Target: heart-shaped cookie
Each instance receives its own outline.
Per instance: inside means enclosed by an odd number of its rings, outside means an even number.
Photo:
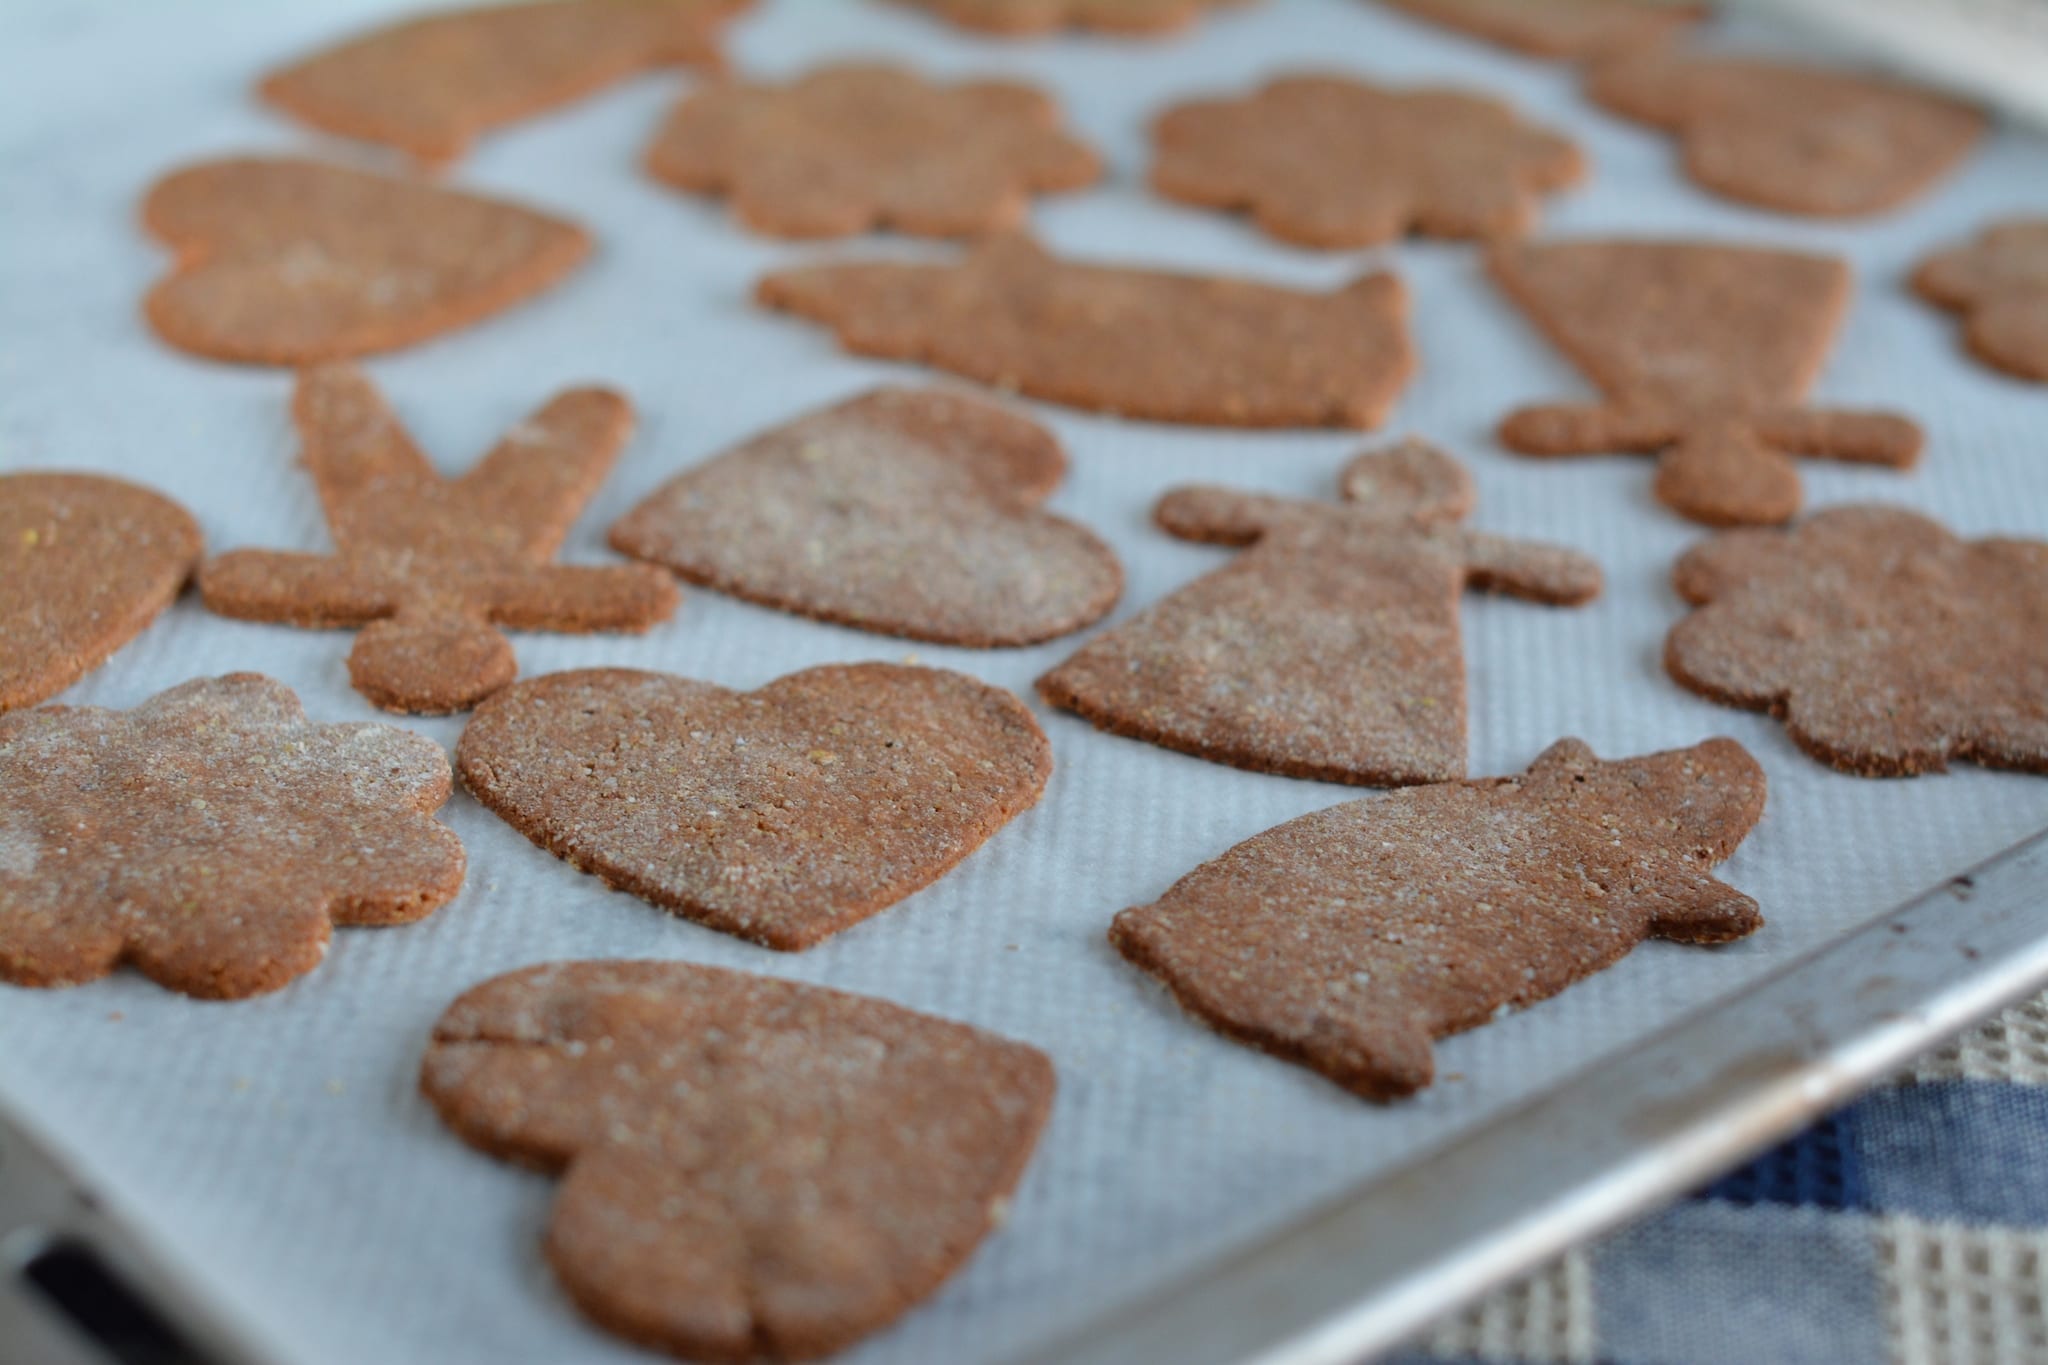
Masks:
[[[551,286],[588,255],[590,238],[576,225],[508,203],[405,180],[299,159],[240,158],[205,163],[173,173],[151,188],[142,210],[145,227],[177,254],[175,269],[148,294],[144,311],[156,331],[174,347],[217,359],[258,364],[302,365],[398,349],[483,319]]]
[[[998,1223],[1049,1113],[1056,1083],[1051,1062],[1034,1047],[868,997],[686,963],[596,961],[547,964],[498,977],[467,992],[436,1023],[420,1084],[446,1123],[477,1149],[563,1176],[546,1233],[546,1256],[575,1303],[608,1330],[692,1360],[798,1359],[829,1353],[886,1324],[938,1288]]]
[[[1112,551],[1084,527],[1038,510],[1066,471],[1057,440],[1040,425],[999,405],[937,389],[874,391],[766,432],[664,484],[611,529],[610,542],[618,551],[667,566],[685,580],[814,618],[917,639],[979,647],[1033,644],[1079,629],[1106,614],[1121,592],[1121,570]]]
[[[194,570],[202,549],[201,529],[183,508],[150,490],[120,480],[84,474],[33,472],[0,476],[0,712],[40,702],[70,686],[143,630],[177,595]]]
[[[746,693],[664,674],[612,669],[565,672],[514,684],[481,704],[457,746],[457,770],[476,798],[537,844],[614,885],[702,924],[781,950],[802,950],[935,881],[1038,797],[1051,771],[1050,746],[1025,706],[1008,693],[951,671],[876,663],[812,667]]]

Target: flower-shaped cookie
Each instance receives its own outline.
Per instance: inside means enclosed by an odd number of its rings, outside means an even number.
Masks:
[[[2022,378],[2048,382],[2048,218],[2014,219],[1992,224],[1969,243],[1938,252],[1923,261],[1913,276],[1914,287],[1924,298],[1965,315],[1967,341],[1972,351],[1985,361]]]
[[[1279,79],[1245,98],[1194,102],[1169,109],[1156,123],[1152,185],[1169,198],[1206,207],[1249,210],[1270,235],[1309,246],[1337,248],[1373,246],[1412,232],[1430,236],[1469,238],[1520,233],[1535,220],[1540,195],[1572,184],[1583,175],[1583,160],[1572,142],[1521,122],[1509,106],[1488,98],[1442,89],[1390,90],[1338,75],[1299,75]]]
[[[1923,515],[1890,506],[1829,508],[1790,530],[1747,530],[1718,535],[1681,558],[1674,585],[1697,609],[1672,629],[1664,652],[1668,670],[1681,684],[1711,699],[1782,716],[1789,736],[1814,758],[1867,777],[1910,775],[1944,768],[1950,759],[2048,773],[2048,542],[2018,539],[1962,540]]]
[[[55,705],[0,718],[0,980],[30,986],[74,985],[104,976],[124,961],[165,986],[201,998],[238,998],[275,990],[319,965],[334,925],[388,925],[420,920],[453,896],[464,878],[464,854],[454,834],[431,818],[452,790],[447,756],[431,740],[385,724],[311,724],[290,689],[258,674],[186,682],[127,712]]]
[[[823,68],[789,84],[725,83],[690,94],[674,109],[646,156],[649,173],[689,192],[729,195],[740,220],[757,231],[785,237],[831,237],[884,227],[919,236],[963,236],[1015,226],[1023,218],[1032,193],[1083,188],[1099,177],[1101,164],[1086,146],[1059,130],[1056,106],[1029,86],[1006,82],[934,83],[900,67],[850,64]]]

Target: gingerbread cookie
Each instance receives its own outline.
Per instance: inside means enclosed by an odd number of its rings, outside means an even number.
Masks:
[[[928,11],[959,26],[989,34],[1010,37],[1038,35],[1069,27],[1127,36],[1162,34],[1188,26],[1208,10],[1250,2],[1246,0],[899,0]]]
[[[1394,1099],[1427,1087],[1433,1078],[1432,1042],[1549,997],[1618,960],[1646,937],[1708,944],[1742,938],[1762,924],[1756,902],[1710,876],[1760,819],[1767,791],[1763,771],[1742,747],[1727,738],[1633,759],[1601,762],[1581,740],[1552,745],[1522,776],[1443,783],[1337,805],[1269,829],[1186,875],[1156,902],[1119,913],[1109,937],[1125,958],[1164,981],[1182,1005],[1228,1037],[1313,1069],[1365,1099]]]
[[[67,688],[144,630],[179,594],[201,556],[202,540],[199,526],[184,509],[153,491],[116,479],[86,474],[28,472],[0,476],[0,711],[33,705]]]
[[[768,431],[664,484],[610,530],[611,545],[626,554],[666,566],[688,581],[822,620],[923,640],[979,647],[1030,645],[1079,629],[1104,616],[1121,594],[1122,572],[1113,551],[1083,527],[1038,509],[1065,474],[1066,460],[1053,434],[1026,417],[991,403],[946,391],[884,388]]]
[[[1675,587],[1697,609],[1674,627],[1666,642],[1666,668],[1679,683],[1715,701],[1777,714],[1801,749],[1836,768],[1866,776],[1900,776],[1942,770],[1950,759],[2048,773],[2048,541],[2014,539],[1960,540],[1933,520],[1899,507],[1852,506],[1827,509],[1790,530],[1749,530],[1718,535],[1682,557],[1675,572]]]
[[[869,63],[821,68],[788,85],[728,83],[687,95],[670,116],[647,155],[647,170],[658,179],[692,192],[729,195],[740,221],[754,230],[786,237],[832,237],[884,228],[921,236],[969,236],[1014,226],[1024,218],[1031,194],[1085,187],[1100,178],[1101,164],[1087,146],[1061,131],[1054,102],[1033,88],[1010,82],[933,83],[904,68]]]
[[[260,85],[261,97],[291,116],[326,133],[395,147],[429,164],[459,157],[481,133],[576,100],[649,68],[681,64],[718,67],[717,32],[748,0],[526,0],[430,14],[370,31],[271,74]]]
[[[1010,694],[945,670],[869,663],[812,667],[746,693],[669,675],[612,669],[565,672],[517,683],[480,706],[457,746],[457,769],[475,797],[538,845],[612,885],[702,924],[780,950],[800,950],[872,915],[938,879],[1040,796],[1051,770],[1050,747],[1026,708]]]
[[[1414,16],[1535,57],[1579,62],[1666,42],[1706,16],[1706,6],[1624,0],[1384,0],[1389,5]]]
[[[571,223],[506,203],[410,181],[305,160],[245,158],[207,163],[171,174],[150,190],[143,207],[144,226],[177,254],[174,269],[146,296],[145,315],[160,337],[178,348],[215,359],[271,365],[301,365],[403,348],[486,318],[548,288],[581,263],[591,248],[587,234]]]
[[[1965,314],[1968,346],[1983,361],[2022,378],[2048,383],[2048,217],[2012,219],[1990,225],[1968,244],[1938,252],[1923,261],[1913,276],[1913,286],[1924,297],[1945,308]]]
[[[591,961],[541,965],[491,979],[458,998],[437,1022],[422,1065],[421,1087],[449,1127],[478,1150],[562,1177],[544,1240],[548,1262],[577,1307],[610,1332],[692,1360],[789,1360],[830,1354],[883,1327],[937,1290],[1001,1222],[1052,1106],[1053,1064],[1034,1047],[873,998],[716,968],[671,962]]]
[[[1845,264],[1831,257],[1684,241],[1580,240],[1499,246],[1488,258],[1493,279],[1606,395],[1599,405],[1542,405],[1517,410],[1501,425],[1500,438],[1512,451],[1544,456],[1617,452],[1659,454],[1656,496],[1684,516],[1713,525],[1783,522],[1797,513],[1803,494],[1790,454],[1906,468],[1918,459],[1922,438],[1918,426],[1895,414],[1808,409],[1799,405],[1823,362],[1847,305],[1852,280]]]
[[[1230,563],[1091,641],[1037,683],[1041,696],[1106,730],[1250,770],[1369,785],[1408,785],[1464,776],[1466,743],[1464,655],[1459,626],[1459,599],[1467,588],[1489,589],[1543,602],[1574,606],[1596,596],[1602,581],[1598,565],[1571,550],[1468,531],[1456,525],[1473,504],[1471,485],[1461,466],[1431,446],[1413,441],[1354,460],[1342,476],[1343,503],[1331,504],[1210,488],[1186,488],[1167,493],[1156,513],[1161,526],[1182,538],[1250,547]]]
[[[1877,77],[1760,60],[1652,51],[1628,53],[1589,72],[1587,95],[1614,112],[1673,132],[1681,141],[1686,172],[1696,183],[1726,197],[1780,211],[1819,216],[1861,216],[1894,208],[1921,194],[1967,155],[1986,128],[1980,112],[1948,98]]]
[[[202,566],[199,585],[207,608],[226,616],[316,628],[362,628],[348,659],[351,681],[366,697],[387,710],[441,713],[466,709],[516,677],[516,659],[500,628],[570,632],[643,631],[673,614],[679,596],[670,577],[646,565],[560,566],[549,562],[581,507],[594,493],[631,430],[631,411],[624,398],[601,388],[566,391],[516,427],[466,475],[452,481],[437,474],[367,378],[351,366],[329,366],[301,374],[292,411],[304,445],[302,459],[315,480],[336,548],[332,555],[262,550],[233,551]]]
[[[1584,173],[1584,160],[1569,140],[1520,122],[1510,106],[1495,100],[1444,89],[1393,90],[1334,75],[1299,75],[1275,80],[1247,98],[1193,102],[1172,108],[1155,123],[1152,184],[1162,195],[1198,206],[1251,211],[1260,227],[1275,237],[1308,246],[1336,248],[1375,246],[1413,232],[1428,236],[1472,238],[1519,234],[1534,223],[1541,194],[1573,185]]]
[[[165,987],[201,998],[240,998],[277,990],[320,964],[334,925],[390,925],[420,920],[454,896],[464,878],[464,851],[452,832],[431,818],[451,794],[449,763],[436,743],[393,727],[374,724],[312,724],[289,688],[259,675],[242,673],[184,683],[127,712],[57,705],[0,717],[0,981],[36,988],[75,985],[105,976],[125,961]]]
[[[1405,329],[1406,293],[1390,274],[1366,274],[1334,293],[1318,294],[1236,279],[1070,263],[1053,257],[1025,237],[992,238],[951,265],[875,261],[799,267],[765,276],[756,290],[760,302],[827,325],[853,353],[928,363],[996,387],[1071,406],[1141,419],[1242,427],[1373,426],[1382,420],[1414,367]]]

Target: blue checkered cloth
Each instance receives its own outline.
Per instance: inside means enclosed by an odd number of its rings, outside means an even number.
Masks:
[[[1604,1365],[1952,1365],[2048,1365],[2048,995],[2001,1016],[1918,1064],[1912,1071],[1665,1211],[1560,1260],[1437,1327],[1395,1359],[1406,1365],[1483,1362],[1505,1365],[1600,1362]]]

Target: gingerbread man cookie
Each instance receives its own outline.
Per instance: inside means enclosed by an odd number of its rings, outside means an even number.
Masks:
[[[1187,27],[1207,10],[1248,3],[1252,0],[903,0],[962,27],[997,36],[1018,37],[1041,35],[1068,27],[1124,36],[1151,36]]]

